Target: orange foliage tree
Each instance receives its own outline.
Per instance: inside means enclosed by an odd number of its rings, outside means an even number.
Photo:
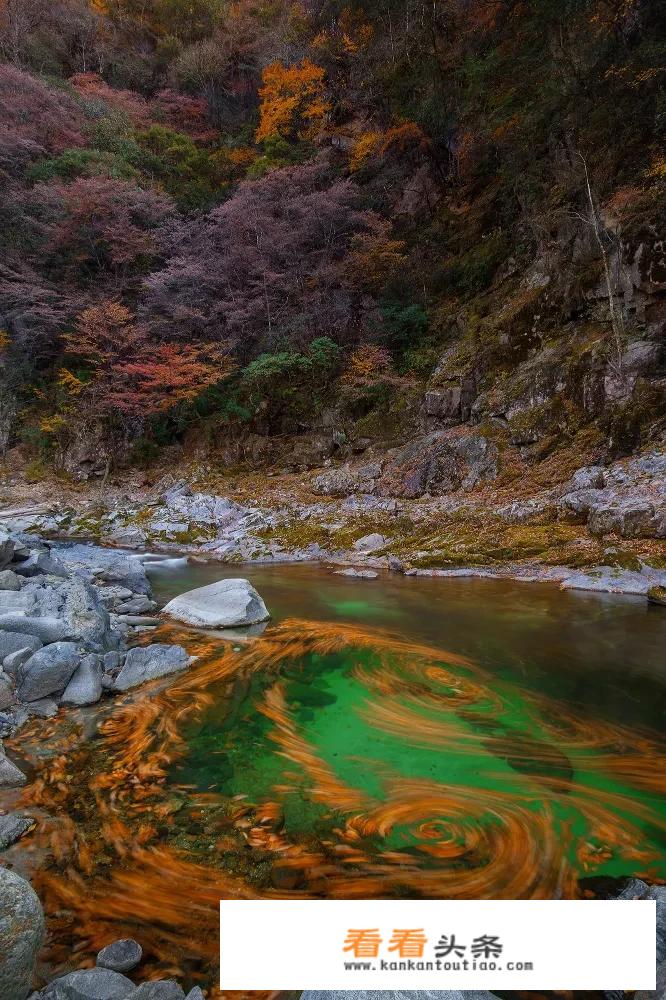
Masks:
[[[119,302],[107,300],[82,312],[73,331],[64,336],[67,354],[81,358],[88,369],[82,387],[76,391],[84,404],[97,413],[115,411],[128,417],[150,417],[170,410],[180,403],[193,400],[209,386],[221,381],[231,373],[233,366],[222,345],[209,343],[194,344],[154,343],[145,327],[136,323],[130,311]]]
[[[274,62],[265,68],[262,75],[263,84],[259,92],[261,100],[260,121],[254,137],[258,143],[278,136],[285,138],[310,136],[331,109],[326,95],[324,70],[306,58],[299,65],[285,66],[280,62]]]

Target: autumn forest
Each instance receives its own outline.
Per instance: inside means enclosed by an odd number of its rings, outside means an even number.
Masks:
[[[59,464],[83,431],[123,462],[145,462],[192,437],[213,449],[228,436],[306,434],[334,401],[351,435],[363,440],[403,433],[426,386],[436,384],[442,355],[451,374],[490,392],[544,344],[565,350],[565,388],[534,417],[546,426],[551,449],[592,426],[621,455],[663,428],[663,398],[652,383],[596,406],[579,397],[580,379],[618,363],[637,330],[663,328],[663,261],[654,247],[664,224],[666,179],[665,10],[660,0],[0,0],[0,204],[4,249],[0,263],[0,448],[20,447],[34,466]],[[478,421],[493,413],[487,401]]]

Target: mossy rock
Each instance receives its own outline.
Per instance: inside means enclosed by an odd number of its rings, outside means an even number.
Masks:
[[[649,589],[647,595],[649,603],[666,607],[666,586],[654,586]]]

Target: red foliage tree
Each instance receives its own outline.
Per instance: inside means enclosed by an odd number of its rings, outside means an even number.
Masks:
[[[33,143],[50,153],[58,153],[66,148],[84,145],[84,116],[80,105],[62,89],[51,87],[27,73],[10,65],[0,65],[0,122],[15,138]]]
[[[184,339],[199,336],[227,339],[246,357],[258,343],[269,346],[280,339],[300,348],[316,336],[328,335],[338,340],[360,324],[363,306],[344,265],[355,235],[377,231],[378,216],[358,208],[358,189],[349,179],[332,179],[325,161],[316,161],[306,165],[273,171],[259,181],[242,183],[233,197],[203,218],[188,224],[174,242],[173,257],[166,268],[147,279],[144,313],[157,328]]]
[[[154,190],[140,188],[130,182],[101,177],[78,179],[68,184],[58,181],[39,185],[27,196],[27,204],[33,215],[37,231],[42,235],[44,242],[38,254],[46,254],[48,266],[57,274],[62,274],[79,284],[91,279],[118,286],[146,268],[158,257],[165,244],[168,229],[175,216],[174,204],[168,197]]]
[[[81,312],[72,332],[63,337],[67,353],[82,360],[89,370],[87,378],[77,382],[76,394],[81,406],[98,415],[114,411],[129,418],[150,417],[170,410],[180,403],[194,399],[207,387],[226,378],[233,368],[222,345],[155,343],[146,327],[136,323],[130,311],[118,301],[106,300]]]

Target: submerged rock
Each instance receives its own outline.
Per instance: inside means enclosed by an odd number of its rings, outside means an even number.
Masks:
[[[226,579],[204,587],[187,592],[169,602],[163,609],[165,614],[179,621],[199,627],[218,628],[252,625],[267,620],[270,615],[263,600],[247,579]]]
[[[129,650],[126,656],[124,664],[114,683],[114,689],[118,691],[125,691],[146,682],[187,668],[190,662],[190,658],[187,652],[181,645],[152,644],[146,647],[136,647]]]
[[[0,815],[0,850],[4,850],[17,841],[28,832],[35,827],[35,820],[31,817],[15,812],[4,815]]]
[[[0,787],[5,786],[14,787],[26,784],[27,779],[24,773],[6,756],[2,746],[0,746]],[[0,868],[0,875],[2,870]]]
[[[142,956],[142,947],[132,939],[120,939],[103,948],[97,955],[97,967],[104,968],[123,973],[132,970],[140,963]]]
[[[14,872],[0,867],[0,960],[0,996],[5,1000],[25,1000],[31,986],[36,957],[43,941],[45,929],[43,910],[40,901],[29,883]]]
[[[378,577],[378,573],[372,570],[363,570],[351,568],[335,571],[335,575],[338,575],[362,579],[375,579]]]

